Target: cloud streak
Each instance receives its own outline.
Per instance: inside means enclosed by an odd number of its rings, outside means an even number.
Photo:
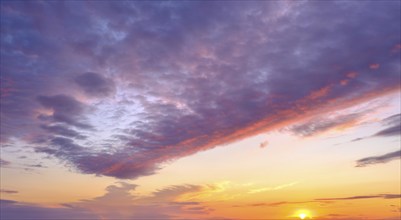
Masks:
[[[331,198],[324,198],[314,199],[317,201],[334,201],[351,200],[368,199],[374,199],[378,198],[387,199],[394,199],[401,198],[401,195],[399,194],[379,194],[375,195],[371,195],[355,196],[349,197]]]
[[[313,200],[305,201],[290,201],[272,202],[268,203],[264,202],[260,203],[255,203],[244,205],[237,205],[233,207],[272,207],[283,206],[300,204],[313,203],[322,203],[326,204],[339,201],[355,200],[372,199],[396,199],[401,198],[401,194],[375,194],[373,195],[364,195],[347,197],[325,198],[318,198]]]
[[[288,131],[293,134],[304,137],[308,137],[312,136],[329,131],[330,130],[349,127],[358,124],[363,116],[367,113],[362,112],[360,113],[354,113],[345,115],[341,115],[333,117],[328,116],[319,118],[314,118],[306,122],[299,124],[293,125],[283,130]]]
[[[13,190],[0,189],[0,193],[11,194],[17,194],[18,192],[19,191]]]
[[[383,129],[370,136],[366,137],[362,137],[354,139],[350,142],[353,142],[363,140],[368,138],[377,137],[390,137],[397,136],[401,135],[401,114],[396,114],[391,116],[390,116],[381,120],[381,122],[386,128]]]
[[[273,191],[278,190],[289,187],[293,186],[299,183],[297,182],[292,182],[292,183],[281,185],[274,187],[267,187],[255,189],[249,190],[251,191],[247,192],[251,194],[258,193],[269,191]]]
[[[12,163],[8,161],[0,158],[0,167],[6,167]]]
[[[382,164],[387,163],[394,160],[401,159],[401,150],[397,150],[399,151],[391,152],[383,155],[377,156],[367,157],[356,161],[356,167],[364,167],[377,164]]]

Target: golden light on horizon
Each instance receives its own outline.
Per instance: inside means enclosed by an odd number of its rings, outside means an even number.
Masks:
[[[298,217],[300,219],[311,219],[312,217],[311,212],[308,210],[298,210],[295,215],[294,217]]]

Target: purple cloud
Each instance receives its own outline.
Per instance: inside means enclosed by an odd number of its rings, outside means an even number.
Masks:
[[[89,72],[78,75],[75,79],[74,78],[76,84],[81,87],[82,90],[87,94],[93,96],[107,96],[114,92],[114,82],[110,79],[105,78],[101,75],[96,73]]]
[[[82,135],[78,132],[61,125],[41,125],[40,127],[46,131],[53,134],[62,136],[67,137],[75,138],[80,139],[85,139],[86,137]]]
[[[306,122],[299,124],[293,125],[283,130],[286,130],[293,134],[301,136],[306,137],[312,136],[326,131],[340,127],[347,126],[351,124],[355,124],[360,121],[361,117],[367,113],[363,112],[361,113],[355,113],[346,115],[342,115],[335,117],[318,118],[314,118]]]
[[[270,130],[289,126],[303,119],[344,108],[392,92],[399,91],[400,51],[395,45],[399,45],[400,14],[398,1],[375,2],[323,2],[319,3],[260,1],[222,3],[197,1],[160,4],[155,2],[28,2],[1,2],[1,55],[4,65],[0,66],[1,75],[8,83],[2,83],[1,108],[1,142],[7,142],[11,137],[23,140],[38,152],[43,152],[69,162],[81,172],[123,178],[134,178],[155,173],[166,162]],[[322,130],[332,128],[335,122],[326,121],[315,124]],[[311,134],[317,131],[310,129]]]
[[[383,155],[378,156],[374,156],[361,159],[356,161],[356,167],[365,167],[370,165],[387,163],[394,160],[401,159],[401,150],[396,150],[398,151],[388,153]]]
[[[363,140],[368,138],[377,137],[390,137],[397,136],[401,135],[401,114],[396,114],[383,119],[381,120],[382,124],[387,127],[379,131],[374,134],[367,137],[356,138],[350,141],[353,142]]]
[[[44,107],[53,111],[52,116],[40,115],[40,119],[44,120],[48,120],[52,119],[56,122],[61,122],[78,127],[79,128],[88,129],[92,127],[84,123],[78,121],[77,116],[83,114],[86,106],[78,101],[74,98],[66,95],[57,95],[53,96],[38,96],[37,99],[40,104]]]
[[[210,213],[211,209],[200,202],[188,201],[177,201],[180,196],[190,193],[200,192],[203,188],[202,186],[194,185],[178,185],[172,186],[153,192],[152,195],[145,197],[138,197],[134,196],[129,192],[135,190],[136,186],[137,185],[121,182],[107,187],[105,195],[95,198],[74,203],[64,204],[66,207],[90,210],[101,218],[127,218],[131,219],[150,218],[175,219],[180,218],[186,214],[202,214],[206,216]]]
[[[373,137],[377,137],[384,136],[382,137],[391,136],[397,136],[401,135],[401,114],[396,114],[383,119],[383,124],[387,126],[388,127],[380,131],[373,135]]]
[[[64,219],[67,215],[69,219],[97,219],[96,216],[84,210],[77,209],[63,208],[50,208],[39,206],[34,204],[22,203],[16,201],[10,200],[6,200],[0,199],[0,218],[3,219]]]
[[[104,195],[91,199],[87,199],[72,203],[61,204],[59,208],[41,206],[33,204],[20,202],[9,200],[0,200],[1,204],[1,218],[8,219],[61,219],[67,216],[70,219],[172,219],[183,218],[189,214],[195,214],[207,216],[213,210],[199,202],[189,201],[176,201],[181,196],[190,193],[199,192],[202,188],[201,186],[189,185],[171,186],[155,192],[151,195],[146,197],[141,197],[133,196],[130,191],[135,191],[136,185],[121,182],[117,184],[108,186]]]
[[[5,160],[0,158],[0,165],[1,167],[5,167],[11,164],[11,162]]]

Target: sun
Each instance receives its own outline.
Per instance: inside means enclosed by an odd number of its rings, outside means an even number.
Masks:
[[[299,210],[292,216],[300,219],[312,219],[312,215],[310,211],[308,210],[302,209],[304,210]]]
[[[299,216],[300,219],[305,219],[307,216],[308,215],[304,213],[300,213]]]

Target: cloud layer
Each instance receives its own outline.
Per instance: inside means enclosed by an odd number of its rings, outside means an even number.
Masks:
[[[4,63],[1,67],[1,142],[7,142],[14,138],[24,141],[38,152],[49,154],[68,162],[81,172],[123,178],[134,178],[155,173],[166,162],[257,134],[261,132],[286,126],[310,116],[337,110],[390,92],[399,91],[400,57],[400,1],[330,2],[311,3],[300,1],[289,2],[285,1],[214,2],[210,1],[170,2],[85,2],[81,1],[61,2],[20,2],[8,1],[1,3],[1,56]],[[337,124],[331,121],[319,121],[316,129],[329,129]],[[305,135],[313,134],[316,130],[308,125]],[[345,122],[354,118],[341,118]]]
[[[134,191],[137,185],[121,182],[117,184],[108,186],[104,195],[92,199],[88,199],[72,203],[60,204],[59,207],[48,207],[27,203],[19,202],[11,200],[0,200],[1,208],[0,217],[6,219],[64,219],[67,215],[69,219],[171,219],[184,218],[189,215],[194,216],[207,216],[213,210],[200,202],[192,201],[182,201],[178,198],[186,194],[200,192],[203,188],[202,186],[192,185],[180,185],[172,186],[153,192],[151,196],[141,197],[133,196],[130,191]]]

